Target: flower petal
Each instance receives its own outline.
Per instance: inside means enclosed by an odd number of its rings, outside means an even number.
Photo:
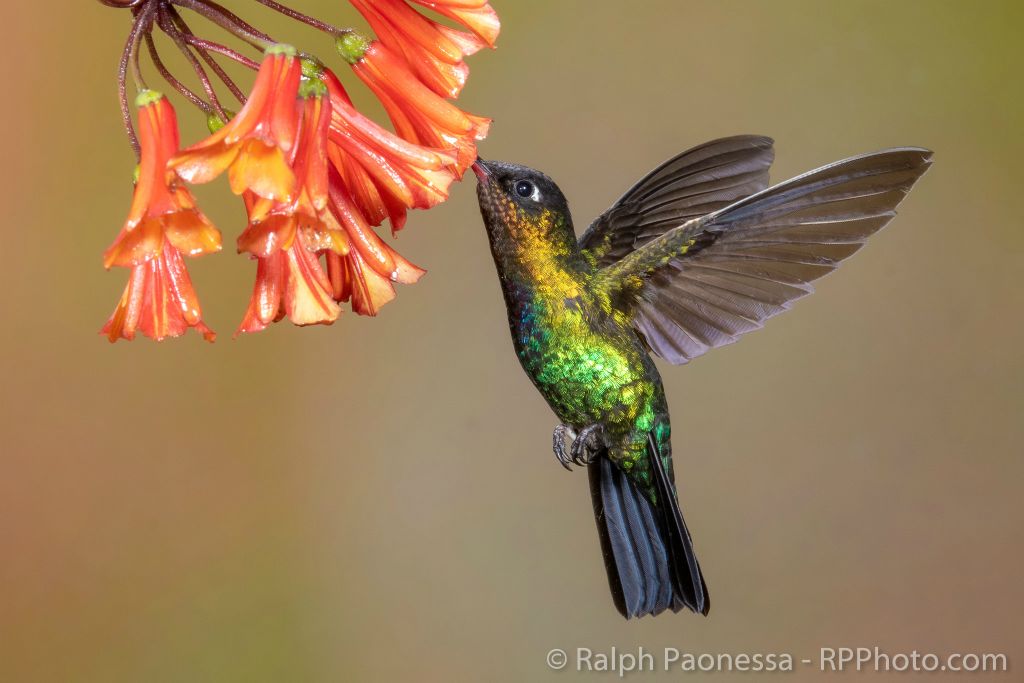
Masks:
[[[235,335],[245,332],[250,333],[262,331],[271,323],[283,317],[284,311],[281,302],[284,289],[285,265],[286,258],[283,252],[277,251],[268,257],[257,259],[257,273],[252,296],[246,313]]]
[[[287,211],[282,213],[271,213],[264,219],[257,222],[250,222],[247,228],[237,239],[237,246],[239,253],[246,252],[260,258],[266,258],[278,251],[291,248],[296,234],[297,221],[295,215]]]
[[[162,220],[162,226],[165,236],[175,249],[187,256],[196,256],[218,252],[222,247],[220,232],[213,225],[202,213],[194,209],[189,209],[164,216]]]
[[[137,330],[158,341],[168,337],[180,336],[192,327],[201,333],[207,341],[213,341],[216,334],[203,323],[199,304],[181,256],[170,244],[165,243],[163,250],[158,256],[133,267],[131,277],[118,305],[102,331],[112,343],[120,338],[132,340]]]
[[[285,300],[286,311],[290,320],[296,325],[329,324],[334,322],[340,313],[340,308],[330,295],[328,279],[323,273],[315,255],[306,249],[300,240],[287,252],[288,262],[287,293]]]
[[[180,153],[170,162],[171,167],[176,174],[185,181],[194,184],[203,184],[213,181],[228,169],[238,157],[240,149],[237,145],[227,145],[223,143],[218,143],[203,147],[194,147]]]
[[[229,170],[229,180],[233,193],[240,195],[248,190],[264,198],[284,202],[292,201],[296,183],[295,177],[281,149],[254,139],[243,142],[238,155]]]
[[[114,266],[131,267],[139,265],[159,256],[163,248],[164,238],[161,217],[146,218],[133,228],[124,228],[114,242],[104,253],[104,266],[109,269]]]
[[[483,39],[490,47],[494,47],[501,28],[499,16],[486,0],[411,0],[461,24]]]

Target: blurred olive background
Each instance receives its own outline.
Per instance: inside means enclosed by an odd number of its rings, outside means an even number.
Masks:
[[[1019,677],[1024,526],[1022,505],[1024,249],[1020,3],[493,0],[505,23],[499,51],[476,55],[462,105],[496,119],[481,155],[539,166],[558,180],[575,208],[579,231],[642,173],[678,150],[729,133],[765,133],[777,138],[776,181],[852,154],[909,143],[936,149],[935,165],[903,205],[900,217],[805,302],[740,343],[664,373],[672,411],[682,499],[714,601],[709,618],[683,614],[627,623],[611,607],[583,472],[564,473],[549,451],[554,418],[517,366],[470,178],[443,207],[413,216],[397,247],[431,272],[373,319],[347,314],[330,328],[297,329],[287,324],[232,342],[255,268],[230,248],[244,214],[222,181],[198,194],[225,234],[225,253],[190,263],[208,322],[222,334],[213,346],[193,334],[175,341],[109,344],[96,333],[120,295],[126,272],[104,272],[99,259],[127,213],[133,163],[120,126],[113,78],[130,17],[90,0],[63,3],[5,3],[9,68],[5,73],[3,208],[2,458],[0,466],[0,681],[539,681],[551,676],[543,658],[550,648],[678,648],[695,653],[786,652],[814,658],[820,647],[879,646],[888,652],[1005,652]],[[329,56],[331,42],[248,1],[226,3],[287,41]],[[296,6],[343,24],[357,18],[340,0],[296,0]],[[202,132],[199,117],[177,100],[189,142]],[[798,663],[797,680],[818,675]]]

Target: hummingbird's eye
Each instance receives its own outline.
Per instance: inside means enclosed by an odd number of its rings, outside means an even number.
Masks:
[[[517,195],[522,198],[530,198],[537,199],[539,195],[537,188],[534,183],[527,180],[519,180],[515,182],[514,190]]]

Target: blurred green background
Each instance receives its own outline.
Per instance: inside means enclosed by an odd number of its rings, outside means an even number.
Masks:
[[[347,313],[334,327],[299,330],[286,324],[233,342],[230,336],[246,305],[254,267],[231,250],[190,264],[208,321],[222,336],[212,347],[195,335],[158,345],[146,340],[110,345],[96,333],[119,297],[126,273],[103,271],[99,260],[128,211],[132,160],[120,127],[113,77],[130,16],[88,0],[3,4],[9,67],[4,73],[3,253],[0,526],[0,681],[541,681],[552,675],[543,661],[549,648],[678,648],[695,653],[783,651],[810,658],[822,647],[877,645],[890,652],[1007,652],[1015,679],[1024,665],[1021,639],[1024,448],[1022,90],[1021,3],[493,0],[505,23],[499,51],[476,55],[462,105],[497,120],[480,154],[539,166],[558,180],[573,204],[580,230],[641,174],[678,150],[724,134],[765,133],[777,138],[776,181],[852,154],[909,143],[936,149],[935,165],[902,206],[899,218],[814,295],[762,331],[683,368],[665,368],[684,506],[714,601],[709,618],[683,614],[625,623],[610,604],[584,473],[566,474],[549,452],[554,418],[517,366],[470,178],[443,207],[413,216],[397,247],[431,272],[372,320]],[[225,3],[282,38],[327,56],[330,42],[248,1]],[[242,209],[222,181],[199,192],[229,244],[242,227]],[[339,0],[296,0],[296,6],[344,24],[356,15]],[[180,103],[187,140],[196,140],[202,122]],[[803,666],[791,678],[817,677]]]

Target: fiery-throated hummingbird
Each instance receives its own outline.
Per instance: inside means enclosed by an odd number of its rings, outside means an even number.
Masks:
[[[551,178],[533,169],[506,163],[477,160],[478,197],[505,300],[514,347],[523,368],[562,423],[554,430],[554,451],[561,464],[587,465],[596,520],[613,600],[625,618],[684,608],[708,614],[710,598],[677,499],[671,454],[669,414],[661,379],[650,353],[680,365],[714,348],[734,342],[812,291],[811,282],[834,269],[895,216],[893,211],[930,164],[931,152],[917,147],[890,149],[833,163],[769,188],[768,171],[774,157],[772,139],[758,136],[738,136],[708,142],[669,159],[634,185],[577,240],[566,198]]]

